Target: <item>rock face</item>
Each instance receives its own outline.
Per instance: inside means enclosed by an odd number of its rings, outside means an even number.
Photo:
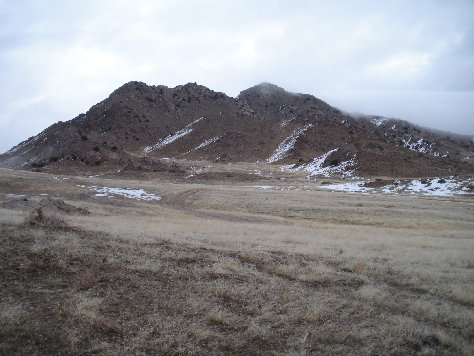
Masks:
[[[193,83],[171,88],[163,86],[149,86],[140,82],[130,82],[117,89],[106,99],[70,121],[56,123],[39,134],[17,145],[0,157],[1,167],[58,171],[110,171],[119,169],[155,171],[165,169],[156,163],[161,158],[196,159],[222,162],[243,161],[250,162],[265,161],[269,163],[291,165],[295,170],[299,167],[313,167],[337,174],[350,171],[358,175],[412,177],[451,175],[473,175],[474,144],[469,137],[428,131],[404,121],[370,116],[355,118],[310,95],[290,93],[272,84],[264,83],[242,91],[236,99]]]

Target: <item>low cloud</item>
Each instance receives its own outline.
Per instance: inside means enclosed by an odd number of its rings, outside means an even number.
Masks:
[[[474,4],[470,1],[383,1],[294,2],[278,1],[229,1],[223,2],[127,1],[40,2],[19,0],[14,2],[0,2],[0,77],[3,83],[0,89],[0,128],[2,132],[0,151],[4,150],[58,121],[71,119],[106,97],[116,88],[127,81],[138,80],[151,84],[177,85],[195,81],[211,88],[235,96],[242,90],[261,82],[271,82],[292,91],[309,93],[319,97],[324,93],[328,102],[349,111],[359,111],[399,117],[427,126],[448,127],[451,131],[474,134],[473,111],[464,102],[474,93],[474,50],[472,46],[474,27],[470,14],[474,13]],[[435,122],[427,104],[425,110],[418,110],[419,104],[414,98],[427,103],[433,101],[440,117]],[[452,117],[457,117],[459,124],[453,125]],[[361,92],[371,94],[361,99]]]

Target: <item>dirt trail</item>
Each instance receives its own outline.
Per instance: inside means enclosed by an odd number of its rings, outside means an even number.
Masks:
[[[199,217],[206,218],[210,218],[222,220],[232,222],[243,222],[247,223],[258,222],[270,222],[271,220],[262,218],[250,217],[239,217],[227,214],[219,213],[215,213],[200,211],[187,207],[186,206],[186,200],[193,195],[202,191],[208,191],[208,188],[197,188],[183,191],[177,194],[171,196],[167,199],[166,204],[171,208],[187,212]]]
[[[196,189],[191,189],[183,191],[177,194],[175,194],[171,196],[167,199],[167,205],[173,208],[180,210],[186,210],[190,211],[190,209],[186,209],[184,205],[186,199],[195,194],[201,191],[204,191],[209,189],[203,188],[198,188]]]

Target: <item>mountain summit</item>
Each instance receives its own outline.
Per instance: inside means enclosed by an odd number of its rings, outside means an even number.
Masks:
[[[55,171],[73,170],[78,172],[115,171],[140,161],[158,162],[162,158],[190,159],[223,162],[243,161],[290,165],[294,170],[302,167],[344,176],[348,173],[369,176],[412,177],[473,175],[474,145],[470,137],[450,134],[437,134],[404,121],[370,116],[355,118],[310,95],[290,93],[271,83],[262,83],[243,91],[235,98],[194,83],[169,88],[165,86],[149,86],[141,82],[129,82],[116,90],[106,99],[93,106],[86,112],[69,121],[56,123],[37,135],[19,144],[0,156],[1,167]]]

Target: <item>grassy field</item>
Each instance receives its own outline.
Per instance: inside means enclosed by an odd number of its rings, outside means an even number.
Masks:
[[[329,192],[306,180],[263,173],[260,180],[249,182],[212,180],[189,183],[182,179],[148,177],[144,179],[61,176],[21,171],[0,170],[0,354],[99,354],[104,355],[139,354],[341,354],[435,354],[472,355],[474,350],[474,201],[472,197],[441,198],[401,195],[366,195]],[[96,197],[93,186],[141,189],[162,199],[146,201],[117,195]],[[228,173],[252,168],[224,166]],[[278,186],[286,189],[262,189],[258,184]]]

